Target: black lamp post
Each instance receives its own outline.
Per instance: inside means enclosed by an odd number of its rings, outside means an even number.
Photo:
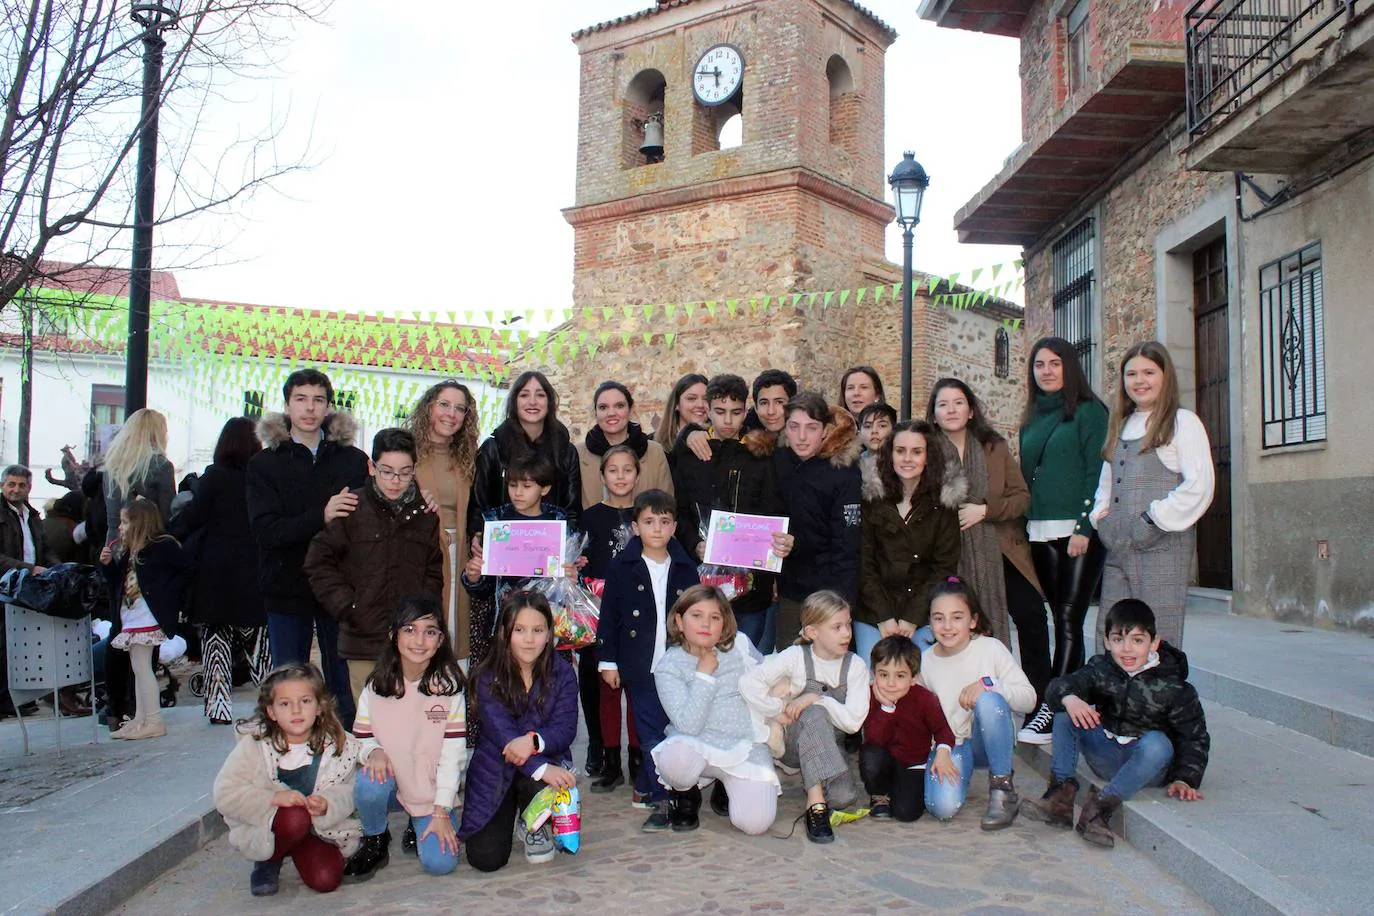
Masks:
[[[893,191],[897,223],[902,227],[904,255],[903,272],[901,384],[901,420],[911,420],[912,398],[913,276],[913,229],[919,222],[924,192],[929,184],[929,177],[921,165],[914,160],[914,152],[907,151],[888,179]]]
[[[176,0],[164,3],[137,0],[131,6],[131,18],[143,28],[143,57],[142,102],[136,175],[132,265],[129,287],[129,312],[126,360],[125,399],[126,417],[147,404],[151,283],[158,120],[162,80],[163,49],[166,45],[161,33],[176,27],[179,15]]]

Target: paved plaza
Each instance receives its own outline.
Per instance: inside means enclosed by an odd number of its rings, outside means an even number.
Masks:
[[[1188,914],[1213,912],[1205,903],[1128,845],[1109,852],[1088,848],[1075,834],[1020,822],[1000,833],[983,833],[977,825],[986,797],[981,773],[968,808],[951,824],[940,824],[928,816],[911,825],[865,820],[837,828],[837,841],[825,847],[807,842],[801,824],[791,839],[743,836],[703,806],[701,830],[688,834],[644,834],[638,829],[645,813],[631,808],[625,788],[608,795],[584,795],[583,843],[577,856],[560,854],[552,864],[529,865],[518,850],[506,870],[484,876],[463,864],[452,876],[424,876],[416,859],[399,855],[401,817],[392,816],[392,863],[370,880],[323,896],[305,889],[289,864],[283,869],[282,891],[274,898],[254,899],[247,892],[249,865],[220,837],[115,911],[132,916],[196,913],[400,914],[457,911],[481,914],[609,912],[675,914],[944,912],[966,914]],[[796,778],[786,781],[774,833],[785,834],[804,803]],[[1042,781],[1027,771],[1028,786],[1039,789]]]

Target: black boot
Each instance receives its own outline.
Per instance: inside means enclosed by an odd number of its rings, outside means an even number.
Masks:
[[[699,812],[702,802],[702,794],[699,787],[694,787],[686,792],[672,791],[673,803],[671,818],[671,829],[675,832],[686,832],[698,829],[699,825]]]
[[[402,846],[402,852],[407,855],[414,856],[418,856],[418,844],[416,831],[414,826],[413,819],[408,819],[406,828],[403,833]]]
[[[365,881],[370,879],[376,871],[389,863],[389,849],[391,837],[388,829],[380,834],[363,837],[359,848],[347,862],[344,869],[344,879],[349,882]]]
[[[834,838],[833,828],[830,823],[830,807],[823,802],[809,806],[805,814],[807,837],[811,842],[822,844],[833,842]]]
[[[603,757],[604,763],[600,776],[593,781],[590,786],[590,791],[594,793],[607,793],[624,784],[625,778],[622,768],[620,751],[619,747],[605,748]]]
[[[717,815],[723,817],[729,817],[729,799],[728,792],[722,780],[717,778],[713,787],[710,799],[710,806],[712,811]]]
[[[584,771],[587,776],[593,778],[601,776],[604,771],[605,764],[606,750],[599,742],[589,741]]]
[[[628,762],[629,778],[632,783],[636,781],[643,763],[643,754],[641,748],[631,747],[628,752]]]

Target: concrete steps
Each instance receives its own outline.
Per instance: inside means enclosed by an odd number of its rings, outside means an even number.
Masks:
[[[1205,800],[1190,804],[1167,798],[1162,789],[1146,790],[1123,807],[1119,828],[1126,841],[1153,858],[1222,913],[1265,914],[1366,913],[1374,895],[1374,757],[1374,640],[1356,633],[1322,631],[1195,609],[1191,601],[1184,642],[1193,682],[1204,699],[1212,741],[1211,759],[1203,787]],[[1049,748],[1020,746],[1017,753],[1043,776],[1049,774]],[[1043,784],[1023,779],[1019,786],[1023,794],[1041,791]],[[1081,765],[1084,786],[1100,781]],[[1206,608],[1220,605],[1208,598]]]

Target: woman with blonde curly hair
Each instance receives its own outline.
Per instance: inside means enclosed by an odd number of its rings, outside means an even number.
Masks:
[[[175,489],[173,465],[167,457],[168,429],[165,416],[157,411],[145,408],[135,411],[127,418],[106,452],[102,466],[107,519],[106,544],[118,538],[119,511],[137,498],[142,497],[157,506],[163,525],[168,522]]]
[[[416,477],[421,488],[432,494],[439,506],[441,543],[446,559],[444,567],[444,605],[450,630],[455,636],[456,657],[464,661],[470,654],[469,599],[465,589],[454,586],[455,571],[463,568],[468,558],[468,540],[464,533],[474,472],[480,423],[475,399],[469,387],[454,379],[447,379],[432,386],[420,397],[407,422],[407,427],[414,436],[418,454]],[[456,547],[456,562],[450,555],[450,545]]]

